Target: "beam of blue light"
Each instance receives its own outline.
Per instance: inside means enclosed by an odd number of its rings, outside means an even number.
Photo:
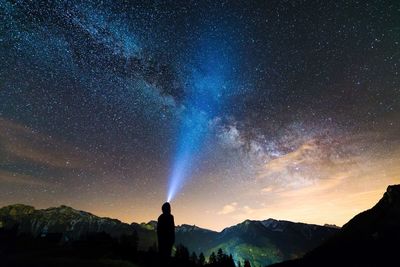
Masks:
[[[167,199],[168,203],[173,199],[177,192],[183,187],[184,183],[184,178],[190,174],[190,170],[193,164],[193,156],[197,151],[202,140],[205,134],[207,126],[207,117],[205,113],[200,112],[196,110],[192,110],[184,119],[181,131],[180,142],[170,178]]]
[[[190,176],[196,154],[199,153],[208,129],[209,121],[216,116],[221,109],[226,97],[229,83],[229,78],[231,63],[226,53],[227,50],[223,42],[214,38],[204,38],[195,53],[194,58],[194,65],[191,64],[188,93],[186,104],[186,111],[183,116],[182,122],[179,134],[177,150],[172,167],[172,171],[170,175],[167,196],[167,201],[170,202],[184,185]]]

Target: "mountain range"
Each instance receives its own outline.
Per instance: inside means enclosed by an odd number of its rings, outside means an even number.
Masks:
[[[388,187],[382,198],[374,207],[357,215],[341,228],[327,225],[323,226],[270,219],[258,221],[248,220],[218,232],[191,225],[184,224],[176,227],[176,244],[182,244],[188,248],[190,252],[203,253],[207,256],[221,248],[226,254],[232,254],[233,258],[242,262],[246,258],[255,266],[273,265],[279,267],[322,266],[399,266],[399,261],[397,257],[398,244],[400,244],[400,185],[394,185]],[[25,205],[17,204],[0,208],[0,229],[17,229],[13,226],[18,225],[18,234],[29,234],[36,238],[49,236],[57,233],[60,238],[59,243],[66,243],[80,239],[92,233],[105,233],[114,238],[121,238],[121,236],[138,236],[138,250],[147,251],[154,251],[156,247],[156,230],[157,222],[127,224],[115,219],[99,217],[87,212],[79,211],[67,206],[61,206],[56,208],[38,209]]]
[[[303,256],[306,252],[318,246],[339,231],[338,227],[314,225],[269,219],[261,221],[247,220],[237,225],[226,228],[222,232],[217,232],[195,226],[184,224],[176,227],[176,244],[182,244],[188,248],[190,252],[194,252],[198,254],[202,252],[207,256],[221,248],[224,252],[233,256],[235,260],[250,260],[253,266],[262,266]],[[54,233],[62,233],[61,242],[68,242],[72,240],[76,240],[89,233],[104,232],[113,237],[124,235],[138,234],[138,250],[156,249],[156,228],[157,222],[127,224],[115,219],[99,217],[84,211],[79,211],[66,206],[44,209],[36,209],[30,206],[19,204],[4,207],[0,209],[0,228],[9,228],[17,224],[19,233],[28,233],[36,237],[44,236]]]

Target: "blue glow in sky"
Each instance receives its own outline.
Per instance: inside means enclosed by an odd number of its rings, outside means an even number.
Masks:
[[[177,153],[173,163],[172,172],[169,178],[167,201],[171,201],[183,186],[190,176],[193,165],[194,156],[200,152],[208,127],[209,121],[216,116],[225,103],[229,94],[230,84],[230,78],[232,70],[232,61],[229,54],[230,49],[222,41],[207,35],[199,44],[191,62],[194,62],[189,69],[190,75],[189,87],[187,90],[187,95],[186,110],[183,116],[178,143]]]
[[[168,202],[174,198],[176,194],[182,187],[187,176],[190,175],[190,170],[193,165],[193,155],[199,151],[207,129],[207,123],[208,119],[207,114],[193,108],[188,114],[185,114],[185,118],[183,119],[183,123],[179,140],[179,146],[177,150],[177,153],[170,178],[167,199]]]

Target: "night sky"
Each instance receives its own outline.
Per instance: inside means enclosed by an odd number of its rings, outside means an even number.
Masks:
[[[218,230],[246,219],[283,219],[309,223],[342,225],[356,214],[372,206],[382,195],[388,185],[400,182],[400,1],[392,1],[91,1],[18,1],[0,0],[0,206],[22,202],[40,208],[63,205],[128,222],[148,221],[158,217],[162,203],[170,197],[176,224],[187,223]]]

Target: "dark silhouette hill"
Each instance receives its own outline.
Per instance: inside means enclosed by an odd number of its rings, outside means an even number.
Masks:
[[[277,267],[296,266],[400,266],[400,261],[398,257],[398,253],[400,244],[400,185],[393,185],[388,187],[380,201],[372,208],[357,215],[342,227],[340,231],[326,242],[317,248],[306,254],[303,258],[296,260],[273,265]]]

